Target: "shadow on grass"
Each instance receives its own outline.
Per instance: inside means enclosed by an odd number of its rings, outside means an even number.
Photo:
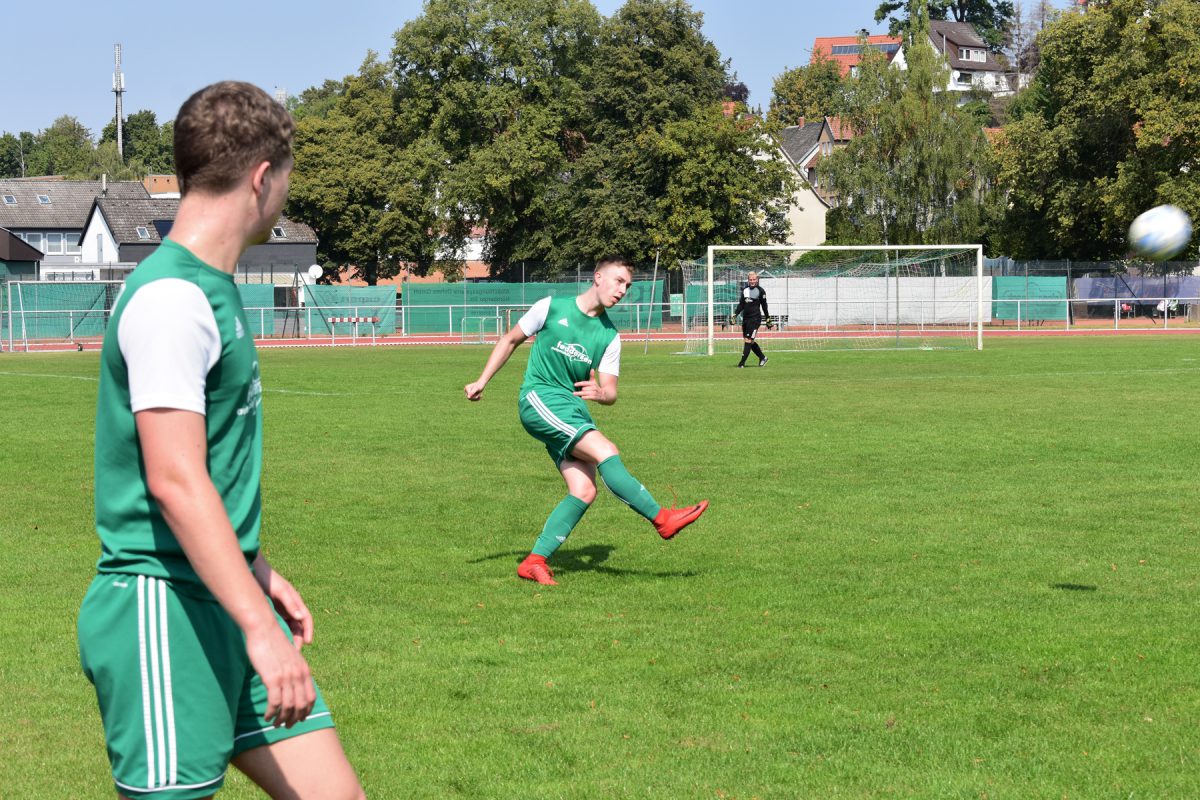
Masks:
[[[695,577],[698,573],[691,571],[649,571],[618,568],[604,565],[610,555],[616,550],[616,546],[596,544],[580,548],[559,550],[550,560],[550,565],[557,572],[593,572],[617,576],[657,578],[686,578]],[[501,559],[513,558],[517,564],[527,555],[527,551],[506,551],[472,559],[467,562],[472,564]]]
[[[1069,583],[1055,583],[1050,585],[1050,588],[1069,591],[1097,591],[1098,587],[1094,585],[1085,585]]]

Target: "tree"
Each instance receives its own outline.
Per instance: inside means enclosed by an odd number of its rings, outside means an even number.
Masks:
[[[0,178],[24,177],[25,153],[29,143],[32,139],[32,134],[25,131],[18,135],[4,133],[0,138]]]
[[[802,119],[820,119],[826,116],[838,116],[842,87],[841,66],[818,51],[808,65],[787,70],[775,78],[770,106],[770,118],[782,126],[798,125]]]
[[[394,277],[406,265],[424,273],[434,261],[438,240],[429,234],[434,225],[432,207],[436,192],[416,151],[398,147],[396,111],[392,103],[394,88],[387,65],[370,51],[357,74],[344,79],[337,90],[323,94],[322,101],[331,100],[324,114],[303,115],[297,122],[294,150],[296,162],[286,214],[310,225],[318,232],[320,259],[373,286],[379,279]]]
[[[647,261],[656,251],[666,263],[698,257],[708,243],[748,244],[781,240],[786,233],[785,211],[791,188],[790,175],[770,141],[770,127],[753,118],[723,115],[720,105],[728,78],[726,66],[715,46],[701,34],[702,17],[681,0],[631,0],[605,21],[589,86],[593,101],[587,148],[572,167],[570,190],[558,221],[563,260],[589,260],[607,250],[616,250]]]
[[[997,53],[1004,43],[1006,32],[1014,13],[1013,0],[928,0],[928,18],[935,20],[952,20],[972,24],[979,36]],[[889,35],[898,36],[911,21],[911,3],[907,0],[883,0],[876,10],[874,19],[877,23],[887,19],[889,23]]]
[[[26,155],[26,175],[70,175],[84,172],[91,161],[94,148],[90,131],[73,116],[61,116],[50,127],[38,133],[33,139],[33,147]]]
[[[141,177],[148,173],[170,173],[174,172],[173,147],[173,122],[169,121],[160,126],[154,112],[149,110],[140,110],[130,115],[125,119],[123,129],[124,161],[128,164],[139,163],[142,173]],[[101,132],[100,145],[109,142],[116,143],[116,121],[110,121]]]
[[[1066,257],[1076,259],[1106,259],[1125,256],[1128,224],[1140,212],[1166,201],[1180,206],[1195,218],[1200,214],[1200,185],[1194,173],[1200,166],[1200,100],[1193,79],[1200,67],[1200,7],[1192,0],[1163,0],[1149,7],[1144,0],[1115,0],[1091,6],[1086,14],[1066,14],[1047,26],[1040,36],[1041,66],[1030,92],[1027,112],[1006,127],[998,148],[997,242],[1013,257]]]
[[[865,48],[858,75],[848,83],[842,120],[855,132],[851,142],[820,165],[819,171],[838,201],[830,217],[833,236],[839,243],[927,244],[976,241],[983,236],[982,194],[991,175],[988,144],[975,120],[960,112],[951,93],[934,90],[946,84],[945,65],[927,44],[928,26],[924,0],[910,0],[910,23],[903,45],[908,68],[904,72],[891,68],[882,54]]]

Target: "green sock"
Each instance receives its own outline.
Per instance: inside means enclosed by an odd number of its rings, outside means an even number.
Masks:
[[[543,529],[532,550],[534,554],[549,558],[567,538],[590,506],[572,495],[569,495],[557,505],[548,518]]]
[[[661,509],[659,505],[641,483],[628,472],[619,455],[614,455],[599,463],[598,470],[605,484],[612,493],[648,520],[653,521]]]

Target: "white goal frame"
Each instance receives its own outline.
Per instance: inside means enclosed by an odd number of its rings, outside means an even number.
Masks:
[[[983,294],[983,246],[979,244],[939,244],[935,245],[807,245],[709,245],[707,251],[707,356],[715,355],[714,288],[714,254],[723,251],[758,252],[771,252],[854,251],[874,252],[885,251],[917,251],[974,250],[976,255],[976,313],[975,317],[976,339],[975,350],[983,350],[984,299]]]

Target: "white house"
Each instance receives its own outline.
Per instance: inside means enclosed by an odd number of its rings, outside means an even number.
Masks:
[[[1002,65],[969,23],[932,20],[930,24],[929,45],[944,58],[950,72],[945,90],[964,94],[976,88],[998,97],[1014,93]],[[902,49],[891,62],[901,70],[907,67],[905,55]]]

